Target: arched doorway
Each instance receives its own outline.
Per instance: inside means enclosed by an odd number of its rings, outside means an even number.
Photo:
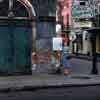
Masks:
[[[18,73],[19,74],[31,74],[31,60],[32,42],[32,33],[34,38],[35,34],[34,29],[35,22],[34,17],[35,19],[35,13],[34,9],[31,4],[28,0],[2,0],[4,1],[0,2],[1,11],[0,16],[0,74],[6,75],[7,74],[13,75]],[[3,7],[5,8],[2,8]]]

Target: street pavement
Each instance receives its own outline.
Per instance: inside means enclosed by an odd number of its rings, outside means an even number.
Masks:
[[[84,59],[74,58],[70,60],[71,70],[72,68],[72,73],[77,74],[77,73],[80,74],[91,74],[92,66],[92,61],[90,60]],[[49,73],[51,70],[51,65],[47,64],[40,64],[37,66],[35,71],[33,69],[33,74],[35,72],[39,72],[40,74],[40,72],[45,73]],[[99,71],[100,73],[100,62],[97,62],[98,73]]]
[[[15,76],[0,77],[0,92],[17,91],[27,90],[31,90],[45,88],[63,87],[71,87],[88,86],[99,86],[100,84],[100,75],[98,74],[99,75],[94,75],[90,74],[91,70],[91,63],[90,61],[75,59],[71,59],[70,64],[71,62],[72,68],[72,72],[69,76],[65,76],[62,74],[56,74],[46,73],[42,73],[34,72],[34,70],[32,75]],[[100,72],[100,67],[99,69],[100,63],[98,63],[98,69]]]
[[[47,89],[43,89],[32,91],[26,91],[14,92],[4,93],[0,93],[0,100],[100,100],[100,86],[90,86],[86,87],[80,87],[76,88],[78,87],[66,88],[57,88]]]
[[[92,66],[92,61],[90,60],[91,61],[84,59],[79,59],[75,58],[77,59],[71,59],[70,64],[71,64],[73,73],[87,74],[91,74]],[[99,72],[100,74],[100,62],[97,62],[98,73]]]

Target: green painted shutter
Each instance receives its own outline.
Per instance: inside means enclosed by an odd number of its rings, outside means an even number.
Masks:
[[[14,63],[16,67],[16,71],[27,72],[25,73],[30,72],[31,68],[31,44],[32,46],[31,39],[32,36],[30,35],[32,34],[31,30],[31,26],[27,24],[29,24],[30,23],[26,23],[22,21],[21,24],[21,25],[17,22],[16,21],[16,26],[14,28],[14,40],[15,46],[14,44],[15,48],[14,46],[15,50]]]
[[[7,74],[11,74],[13,75],[17,73],[22,74],[31,74],[31,49],[32,45],[31,41],[32,35],[31,37],[32,33],[32,29],[30,23],[30,21],[7,21],[1,22],[0,20],[0,74],[7,75]]]
[[[11,72],[12,70],[11,66],[12,64],[11,52],[11,48],[10,45],[11,47],[10,42],[10,36],[8,32],[8,26],[4,25],[0,25],[0,73],[4,72],[8,73],[10,69]],[[3,24],[3,23],[2,22],[2,24]]]

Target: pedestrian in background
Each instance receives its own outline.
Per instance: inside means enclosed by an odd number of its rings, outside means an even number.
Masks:
[[[61,54],[61,65],[63,66],[64,70],[64,75],[69,75],[71,71],[71,67],[69,61],[70,57],[69,52],[69,44],[68,37],[63,37],[62,51]]]

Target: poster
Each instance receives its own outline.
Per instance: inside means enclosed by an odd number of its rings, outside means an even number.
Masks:
[[[53,50],[55,51],[60,50],[61,52],[62,48],[62,38],[60,37],[53,37]]]

